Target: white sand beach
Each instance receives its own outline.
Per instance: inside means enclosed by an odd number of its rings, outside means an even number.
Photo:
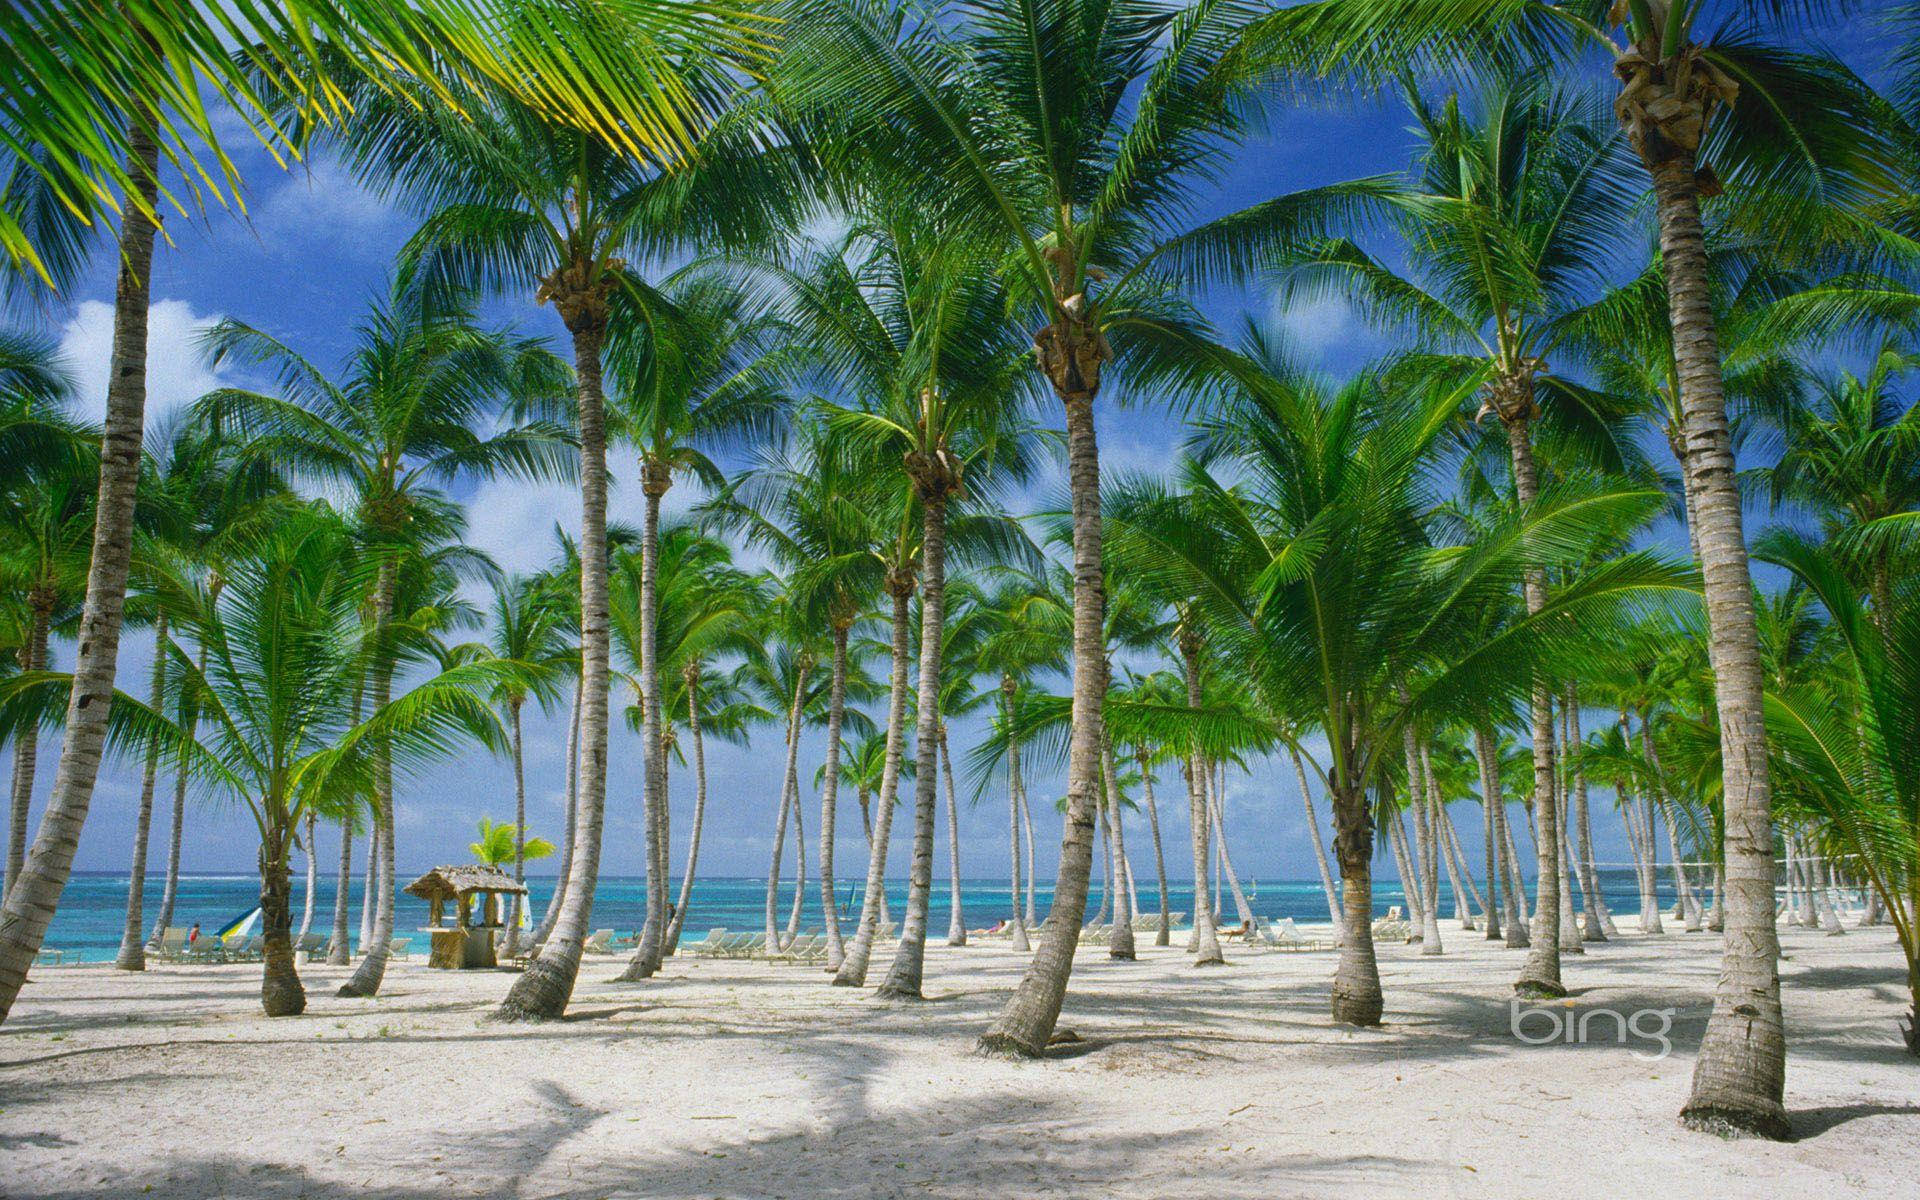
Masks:
[[[1658,1045],[1596,1019],[1587,1045],[1524,1045],[1511,1035],[1508,987],[1519,956],[1452,928],[1439,959],[1398,944],[1381,948],[1388,1026],[1373,1032],[1333,1027],[1324,1012],[1331,954],[1239,951],[1227,968],[1195,972],[1179,949],[1144,947],[1136,964],[1083,948],[1063,1026],[1086,1040],[1053,1062],[1020,1064],[975,1056],[971,1046],[1025,961],[1000,946],[930,947],[928,1002],[897,1006],[829,986],[813,967],[677,959],[651,984],[613,984],[614,960],[589,961],[564,1023],[505,1027],[484,1019],[511,979],[506,973],[428,971],[419,960],[396,966],[376,1001],[334,999],[343,969],[305,968],[311,1004],[303,1018],[268,1020],[258,1011],[258,966],[39,970],[0,1036],[0,1192],[9,1197],[621,1197],[1319,1197],[1610,1197],[1686,1193],[1714,1197],[1920,1197],[1920,1077],[1897,1041],[1903,982],[1890,931],[1783,932],[1793,1143],[1730,1142],[1683,1131],[1676,1122],[1719,956],[1711,935],[1626,936],[1567,964],[1577,1011],[1675,1008],[1672,1057],[1646,1062]],[[1544,1038],[1545,1017],[1522,1026]]]

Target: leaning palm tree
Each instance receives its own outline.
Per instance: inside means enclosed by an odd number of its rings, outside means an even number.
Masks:
[[[508,475],[553,478],[566,474],[569,436],[558,424],[538,419],[500,429],[496,417],[505,408],[540,405],[564,387],[564,366],[541,344],[479,329],[467,298],[398,281],[356,328],[355,347],[335,377],[268,333],[229,318],[205,335],[212,358],[269,372],[277,378],[277,394],[230,388],[215,391],[198,402],[202,418],[247,437],[247,453],[321,485],[343,488],[351,497],[357,530],[381,565],[371,593],[370,618],[377,639],[368,666],[368,702],[375,712],[387,707],[399,652],[387,630],[396,617],[396,594],[403,566],[448,533],[452,517],[433,485],[464,479]],[[386,965],[393,918],[392,782],[389,770],[375,762],[373,824],[378,871],[373,943],[341,995],[370,996],[378,992]]]
[[[629,978],[645,979],[658,970],[664,952],[668,878],[666,766],[660,656],[657,644],[659,507],[676,474],[691,474],[710,487],[720,486],[723,477],[706,452],[779,432],[787,405],[782,376],[783,362],[792,356],[750,294],[732,286],[724,275],[695,269],[679,271],[652,289],[637,281],[617,295],[613,308],[608,363],[615,387],[608,414],[610,435],[637,446],[645,507],[641,539],[639,658],[645,751],[644,819],[647,847],[647,917]]]
[[[969,243],[1007,258],[1010,290],[1024,319],[1033,321],[1036,364],[1064,408],[1074,516],[1076,716],[1068,779],[1068,817],[1054,902],[1058,916],[1009,1005],[985,1037],[990,1048],[1028,1056],[1043,1053],[1063,1003],[1090,875],[1100,771],[1100,519],[1093,405],[1111,363],[1140,390],[1176,395],[1209,350],[1201,325],[1178,299],[1172,277],[1205,283],[1276,234],[1296,235],[1344,209],[1347,189],[1335,189],[1304,204],[1260,206],[1195,227],[1182,188],[1225,160],[1243,126],[1233,76],[1220,67],[1246,14],[1239,6],[1154,0],[1017,0],[1011,4],[957,3],[919,20],[872,0],[794,0],[786,53],[773,74],[774,92],[812,122],[817,136],[863,176],[905,183],[920,204],[964,226]]]
[[[610,647],[607,610],[606,451],[609,433],[603,371],[615,296],[635,286],[628,259],[676,249],[696,240],[748,243],[764,237],[774,218],[792,214],[796,190],[790,152],[759,152],[752,137],[756,114],[746,105],[704,132],[690,156],[627,153],[628,147],[548,122],[545,111],[492,94],[471,97],[455,108],[417,97],[396,101],[368,96],[362,118],[347,129],[346,159],[424,212],[424,223],[402,252],[403,267],[427,281],[533,291],[539,303],[554,305],[572,342],[582,498],[580,581],[582,653],[576,851],[568,850],[564,905],[534,964],[516,981],[499,1012],[506,1019],[551,1019],[565,1012],[590,922],[605,804]],[[679,66],[676,82],[704,113],[723,98],[715,62],[697,54]]]

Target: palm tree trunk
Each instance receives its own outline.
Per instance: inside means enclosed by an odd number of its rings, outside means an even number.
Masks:
[[[524,886],[525,871],[526,800],[522,727],[522,699],[515,697],[509,700],[511,748],[516,803],[514,873],[515,882]],[[507,925],[506,953],[510,957],[517,957],[521,938],[520,927],[526,896],[517,893],[511,899]]]
[[[1114,868],[1112,848],[1112,837],[1109,824],[1108,809],[1103,788],[1103,800],[1097,822],[1097,833],[1101,849],[1099,864],[1100,906],[1087,926],[1097,928],[1110,924],[1110,913],[1113,901],[1113,878]]]
[[[1454,914],[1464,931],[1474,931],[1477,927],[1475,913],[1484,909],[1477,887],[1466,867],[1456,831],[1444,804],[1436,804],[1434,818],[1439,837],[1439,852],[1444,856],[1449,884],[1454,901]]]
[[[1416,870],[1419,876],[1422,956],[1435,956],[1443,953],[1438,914],[1438,857],[1436,853],[1437,830],[1432,822],[1430,780],[1423,769],[1422,756],[1411,724],[1403,726],[1403,747],[1409,779],[1409,806],[1414,812]]]
[[[707,796],[707,779],[705,766],[703,734],[699,714],[698,694],[699,666],[696,662],[686,669],[689,726],[694,753],[696,788],[695,804],[691,825],[687,861],[678,897],[668,930],[667,953],[675,953],[684,926],[699,854]]]
[[[1790,1132],[1784,1108],[1785,1041],[1777,980],[1778,938],[1773,915],[1771,790],[1762,709],[1762,670],[1740,501],[1723,391],[1693,153],[1676,146],[1666,157],[1649,156],[1686,440],[1685,484],[1692,498],[1703,577],[1722,751],[1726,922],[1721,975],[1682,1118],[1690,1126],[1785,1138]]]
[[[1231,858],[1224,822],[1224,779],[1214,788],[1210,797],[1210,806],[1215,835],[1218,845],[1221,866],[1225,881],[1235,903],[1236,913],[1242,925],[1251,928],[1253,913]]]
[[[1331,789],[1335,829],[1335,853],[1341,872],[1343,926],[1340,941],[1340,955],[1331,995],[1331,1016],[1337,1022],[1366,1027],[1379,1025],[1384,1006],[1372,936],[1371,862],[1373,851],[1373,823],[1364,787],[1353,780],[1349,769],[1346,782]]]
[[[848,625],[836,620],[833,624],[833,653],[830,688],[826,755],[822,788],[819,861],[821,894],[827,942],[826,970],[837,971],[845,952],[835,893],[835,839],[837,835],[837,808],[846,684]]]
[[[374,834],[378,852],[377,873],[369,875],[369,885],[375,888],[372,943],[363,946],[363,956],[352,977],[337,992],[340,997],[375,997],[383,980],[393,934],[394,918],[394,877],[393,780],[390,748],[382,738],[375,742],[373,769]],[[374,637],[376,648],[371,681],[371,704],[377,715],[391,702],[394,655],[389,642],[397,582],[398,562],[394,552],[388,551],[380,567],[374,598]]]
[[[1561,981],[1561,891],[1559,815],[1554,788],[1555,744],[1549,687],[1544,679],[1535,680],[1529,703],[1531,749],[1534,765],[1533,816],[1538,828],[1536,896],[1532,927],[1529,933],[1529,954],[1514,988],[1518,994],[1533,998],[1563,997],[1567,992]],[[1517,501],[1524,507],[1533,504],[1538,496],[1538,477],[1530,436],[1531,403],[1519,419],[1506,421]],[[1528,570],[1524,582],[1524,599],[1528,615],[1538,614],[1546,604],[1546,582],[1542,570]]]
[[[353,843],[354,837],[351,814],[341,819],[341,849],[333,919],[333,930],[327,959],[328,965],[345,966],[351,962],[349,918],[349,905]]]
[[[1311,796],[1311,791],[1303,760],[1297,748],[1289,744],[1288,749],[1295,771],[1318,872],[1321,880],[1331,922],[1338,936],[1342,926],[1339,898],[1327,860],[1325,845]]]
[[[142,936],[144,925],[143,898],[153,804],[158,772],[160,745],[157,739],[145,755],[131,864],[127,909],[122,941],[114,964],[117,970],[144,971],[145,957]],[[163,712],[166,684],[167,616],[163,609],[156,616],[150,707],[157,713]]]
[[[944,783],[944,790],[949,837],[950,895],[950,915],[948,942],[950,946],[965,946],[968,941],[963,909],[959,822],[947,727],[943,720],[939,727],[940,762]]]
[[[1028,952],[1031,948],[1027,924],[1022,911],[1022,847],[1020,842],[1022,813],[1019,742],[1015,727],[1015,684],[1011,674],[1003,673],[1000,681],[1003,721],[1008,737],[1008,767],[1010,826],[1010,946],[1017,952]]]
[[[835,986],[860,987],[865,983],[873,942],[877,933],[885,892],[885,870],[901,765],[909,655],[911,576],[890,578],[888,590],[892,598],[890,700],[882,781],[870,847],[861,919],[854,940],[832,981]]]
[[[512,987],[495,1015],[502,1020],[539,1020],[560,1018],[570,1000],[591,918],[604,819],[607,770],[610,654],[606,514],[607,490],[605,417],[600,355],[605,333],[605,299],[595,291],[558,297],[556,302],[573,336],[578,387],[582,507],[581,556],[581,749],[572,858],[566,879],[566,894],[542,951]]]
[[[148,948],[157,950],[165,929],[171,925],[177,897],[183,839],[184,809],[187,787],[187,775],[183,766],[175,771],[170,824],[168,857],[161,901],[149,939]],[[197,712],[190,703],[182,718],[185,735],[190,739],[197,734]],[[202,644],[198,649],[199,669],[204,678],[206,663],[206,649]]]
[[[642,466],[645,501],[642,532],[641,611],[641,677],[643,737],[645,755],[643,804],[647,854],[647,914],[634,958],[620,978],[627,981],[646,979],[658,971],[663,959],[667,921],[668,862],[666,852],[668,794],[662,694],[657,648],[659,528],[661,498],[671,485],[671,472],[664,465],[647,458]]]
[[[929,915],[939,766],[939,697],[945,605],[944,564],[946,529],[946,496],[943,490],[922,487],[922,494],[921,602],[922,623],[916,716],[916,761],[914,824],[908,895],[899,948],[878,994],[885,998],[922,999],[925,939]]]
[[[1138,755],[1145,804],[1152,841],[1159,909],[1159,923],[1155,941],[1156,946],[1170,946],[1171,915],[1161,831],[1158,819],[1153,776],[1146,751],[1142,749]]]
[[[783,945],[790,946],[799,933],[803,912],[807,878],[806,842],[803,819],[804,808],[801,802],[797,763],[797,753],[800,730],[796,728],[794,749],[796,761],[790,792],[790,807],[794,828],[794,841],[796,853],[796,870],[794,896],[790,908]]]
[[[317,860],[315,849],[315,838],[317,830],[317,814],[309,810],[306,816],[306,828],[302,846],[305,862],[305,873],[302,920],[297,937],[303,940],[310,931],[316,906]]]
[[[67,881],[91,800],[105,743],[130,560],[145,408],[150,276],[156,225],[150,217],[157,184],[157,146],[141,114],[128,123],[129,174],[144,203],[125,203],[119,244],[121,261],[115,296],[113,346],[104,423],[92,554],[77,638],[77,658],[53,789],[32,847],[19,871],[10,876],[4,907],[0,909],[0,1022],[4,1022],[38,952]]]
[[[28,724],[20,729],[15,738],[8,851],[4,884],[0,886],[0,899],[4,899],[20,876],[24,865],[33,791],[37,771],[38,729]],[[43,602],[37,594],[33,599],[28,637],[19,659],[21,668],[26,671],[46,670],[48,666],[48,647],[52,600],[50,595]]]
[[[572,706],[567,751],[565,810],[565,835],[560,847],[560,859],[555,878],[554,891],[530,940],[530,946],[536,952],[545,945],[564,903],[571,871],[578,816],[579,744],[582,710],[582,691],[577,677]]]
[[[1109,958],[1123,960],[1136,959],[1135,941],[1132,929],[1135,905],[1127,863],[1122,825],[1121,796],[1118,784],[1114,752],[1110,737],[1103,737],[1102,754],[1102,768],[1104,785],[1108,798],[1108,809],[1112,841],[1115,907],[1112,933],[1109,940]]]
[[[1606,942],[1610,936],[1618,936],[1601,894],[1593,848],[1588,787],[1583,762],[1584,739],[1580,719],[1577,686],[1570,682],[1566,687],[1565,720],[1568,726],[1567,750],[1572,786],[1574,820],[1580,848],[1577,862],[1585,911],[1582,932],[1585,941]]]
[[[1190,832],[1193,860],[1193,931],[1189,948],[1196,956],[1195,966],[1221,965],[1225,962],[1219,941],[1210,895],[1211,822],[1205,797],[1204,768],[1197,748],[1187,756],[1183,768],[1188,791]],[[1200,645],[1198,633],[1189,623],[1190,617],[1183,613],[1178,640],[1182,656],[1183,672],[1189,709],[1197,709],[1201,706]]]
[[[1093,390],[1060,394],[1065,404],[1072,520],[1074,588],[1073,641],[1074,674],[1064,833],[1052,904],[1040,945],[1016,990],[981,1042],[984,1050],[1027,1057],[1040,1057],[1051,1040],[1064,1000],[1080,933],[1090,875],[1099,777],[1099,751],[1103,734],[1104,591],[1098,452],[1092,408]]]
[[[1025,883],[1025,928],[1030,933],[1039,927],[1036,899],[1036,875],[1038,868],[1031,808],[1022,777],[1018,797],[1022,826],[1022,837],[1027,868]]]
[[[370,814],[368,836],[369,840],[366,865],[363,876],[357,953],[364,955],[370,949],[373,939],[373,924],[374,912],[377,906],[377,879],[379,868],[379,841],[375,825],[375,818]]]
[[[780,931],[778,923],[779,885],[789,814],[794,802],[800,712],[804,696],[805,674],[804,667],[797,676],[787,718],[785,745],[786,760],[772,844],[772,853],[764,900],[764,928],[767,952],[772,953],[780,948]]]
[[[1409,852],[1403,812],[1396,811],[1387,826],[1388,838],[1400,878],[1402,894],[1408,904],[1409,942],[1423,941],[1425,934],[1425,890],[1420,877],[1418,863]]]
[[[306,1008],[305,992],[297,973],[291,940],[290,876],[287,852],[290,841],[290,830],[278,824],[269,827],[259,855],[261,885],[260,902],[263,949],[262,1003],[265,1014],[270,1017],[300,1015]]]
[[[1502,918],[1511,925],[1514,916],[1510,890],[1501,888],[1502,863],[1498,821],[1503,805],[1490,737],[1479,727],[1474,730],[1476,758],[1480,773],[1484,834],[1485,867],[1487,883],[1485,911],[1487,919],[1487,940],[1502,940]]]

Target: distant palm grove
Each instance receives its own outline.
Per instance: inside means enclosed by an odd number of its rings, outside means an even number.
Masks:
[[[705,928],[692,887],[708,810],[750,811],[773,835],[762,949],[780,950],[818,903],[828,985],[918,1001],[933,922],[963,944],[959,842],[1005,846],[1012,948],[1032,954],[980,1049],[1038,1059],[1055,1042],[1084,928],[1124,961],[1146,941],[1219,965],[1254,922],[1225,842],[1225,789],[1250,768],[1298,783],[1338,954],[1326,992],[1332,1022],[1372,1027],[1391,1014],[1375,934],[1441,954],[1443,895],[1471,936],[1505,939],[1520,997],[1565,997],[1588,947],[1621,935],[1599,889],[1595,829],[1632,850],[1640,935],[1718,932],[1723,967],[1681,1115],[1696,1130],[1787,1136],[1777,923],[1892,926],[1920,1007],[1920,469],[1920,24],[1874,13],[1893,59],[1871,82],[1802,34],[1825,5],[1585,0],[951,0],[605,0],[310,0],[258,6],[25,2],[0,12],[0,230],[10,302],[0,344],[0,726],[13,765],[0,937],[0,1021],[23,988],[63,894],[102,764],[140,779],[125,936],[116,966],[139,971],[171,922],[184,826],[215,800],[257,829],[265,1013],[305,1010],[295,936],[322,930],[348,996],[376,996],[389,965],[404,783],[454,756],[493,755],[519,810],[487,812],[473,853],[515,879],[548,853],[560,872],[550,904],[506,923],[500,1020],[561,1017],[588,948],[608,813],[638,795],[647,914],[619,978],[644,988]],[[239,221],[237,152],[259,142],[288,163],[325,152],[414,223],[382,294],[325,313],[352,350],[324,358],[243,313],[208,330],[199,351],[231,381],[162,423],[145,414],[150,274],[172,220]],[[1402,171],[1321,183],[1222,213],[1215,181],[1271,115],[1364,101],[1398,106],[1412,152]],[[487,517],[452,497],[495,479],[567,482],[580,496],[540,573],[507,573],[466,540]],[[44,318],[97,259],[118,263],[103,423],[90,425]],[[1214,322],[1201,300],[1237,288],[1262,312],[1349,305],[1384,353],[1338,376],[1307,364],[1280,321]],[[1172,413],[1186,431],[1156,470],[1102,473],[1095,414],[1121,404]],[[565,826],[529,835],[522,724],[538,711],[568,729]],[[707,743],[750,743],[780,786],[708,795]],[[1059,853],[1035,844],[1027,777],[1065,769]],[[313,913],[316,829],[341,836],[335,911]],[[489,317],[503,300],[552,309],[566,336],[546,340]],[[346,884],[358,854],[376,895],[354,961]],[[1406,923],[1376,925],[1373,874],[1392,856]],[[123,637],[152,640],[151,676],[115,673]],[[613,488],[645,497],[638,528],[608,522]],[[790,841],[802,882],[790,915],[776,901]],[[1169,913],[1168,875],[1193,879],[1190,924]],[[868,859],[834,861],[856,806]],[[638,452],[637,477],[609,473],[619,448]],[[669,814],[670,770],[694,803]]]

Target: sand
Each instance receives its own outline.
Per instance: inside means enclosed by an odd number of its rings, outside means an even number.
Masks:
[[[1672,1056],[1649,1062],[1658,1044],[1594,1019],[1587,1044],[1526,1045],[1510,1033],[1509,985],[1520,955],[1449,927],[1438,959],[1398,945],[1381,948],[1388,1026],[1368,1032],[1333,1027],[1324,1011],[1332,954],[1237,951],[1228,967],[1196,972],[1177,949],[1143,948],[1135,964],[1083,949],[1063,1025],[1086,1040],[1059,1060],[1022,1064],[978,1057],[970,1049],[1024,961],[1000,945],[929,949],[927,1002],[895,1005],[827,985],[816,967],[676,959],[654,983],[614,984],[615,960],[588,962],[568,1021],[529,1028],[484,1021],[510,976],[397,963],[377,1001],[335,999],[345,969],[304,968],[311,1004],[305,1017],[267,1021],[257,1009],[258,967],[163,967],[138,975],[76,968],[38,970],[0,1035],[0,1193],[10,1197],[90,1196],[221,1197],[1248,1197],[1635,1196],[1920,1197],[1920,1065],[1904,1055],[1894,1024],[1905,994],[1890,931],[1786,932],[1783,969],[1791,1048],[1787,1097],[1799,1139],[1791,1144],[1727,1142],[1676,1125],[1718,961],[1713,935],[1626,936],[1567,964],[1578,1012],[1675,1008]],[[1546,1016],[1521,1024],[1536,1041],[1552,1035]]]

